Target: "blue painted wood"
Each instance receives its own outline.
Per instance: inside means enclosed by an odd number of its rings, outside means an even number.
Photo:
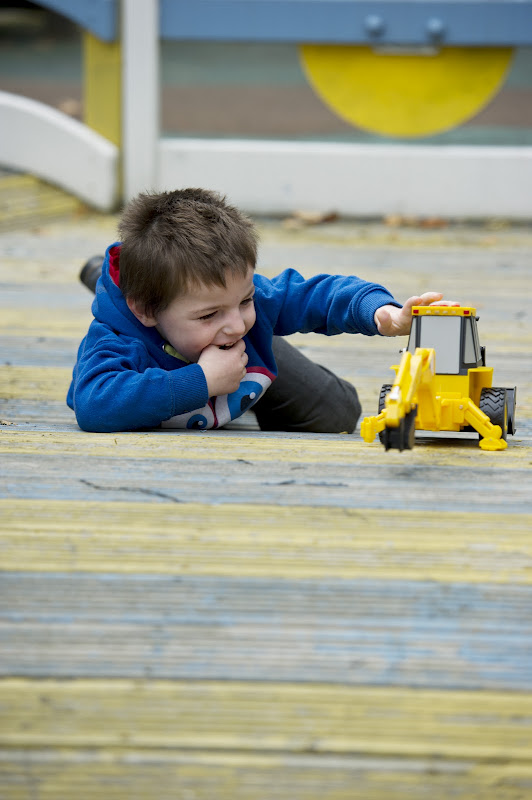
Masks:
[[[26,337],[8,336],[1,336],[0,341],[0,365],[13,364],[18,366],[61,367],[71,370],[75,362],[79,343],[78,339],[56,337],[52,338],[31,336]]]
[[[286,680],[453,689],[532,690],[532,586],[365,580],[279,580],[275,579],[45,573],[0,573],[0,674],[59,677],[144,677],[176,679]]]
[[[273,42],[285,41],[372,44],[390,44],[414,46],[437,44],[522,46],[532,44],[532,2],[527,0],[432,0],[428,3],[417,0],[254,0],[160,0],[160,37],[167,39],[229,40]],[[118,0],[37,0],[38,4],[64,15],[107,42],[114,40],[118,33]]]
[[[118,29],[118,7],[117,0],[36,0],[37,4],[58,13],[79,24],[85,29],[106,41],[112,41],[116,38]]]
[[[514,46],[532,44],[532,2],[528,0],[472,0],[433,0],[427,3],[416,0],[371,0],[364,2],[357,0],[193,0],[161,0],[161,37],[169,39],[200,39],[225,40],[319,42],[369,44],[390,44],[416,46],[439,44],[458,45],[499,45]]]

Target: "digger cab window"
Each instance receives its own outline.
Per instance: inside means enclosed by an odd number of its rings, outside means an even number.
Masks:
[[[461,321],[461,317],[431,316],[426,315],[414,318],[412,330],[408,346],[409,351],[414,352],[416,347],[433,348],[436,356],[435,365],[437,373],[458,374],[460,370],[461,336]]]
[[[465,365],[469,367],[479,365],[481,362],[481,356],[480,347],[476,325],[473,324],[473,318],[468,319],[464,318],[464,347],[463,360]]]

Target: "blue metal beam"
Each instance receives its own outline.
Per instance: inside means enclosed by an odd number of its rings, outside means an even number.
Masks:
[[[104,41],[113,41],[118,35],[118,5],[117,0],[35,0],[39,5],[47,8],[77,23]]]
[[[279,42],[283,41],[378,45],[425,46],[432,45],[513,46],[532,45],[532,0],[251,0],[160,0],[160,29],[162,38],[171,39]]]

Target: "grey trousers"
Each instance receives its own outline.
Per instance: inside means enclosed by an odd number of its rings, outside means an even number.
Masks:
[[[262,398],[253,407],[260,429],[266,431],[278,431],[328,433],[353,433],[361,412],[361,408],[356,389],[349,383],[322,366],[313,362],[281,337],[274,336],[273,341],[273,350],[278,368],[278,376]]]

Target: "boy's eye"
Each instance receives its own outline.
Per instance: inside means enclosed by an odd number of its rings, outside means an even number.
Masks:
[[[241,305],[248,305],[252,303],[253,303],[254,297],[252,296],[242,301]]]
[[[212,318],[216,315],[217,312],[215,311],[211,312],[210,313],[200,317],[199,319],[202,320],[208,320]]]

